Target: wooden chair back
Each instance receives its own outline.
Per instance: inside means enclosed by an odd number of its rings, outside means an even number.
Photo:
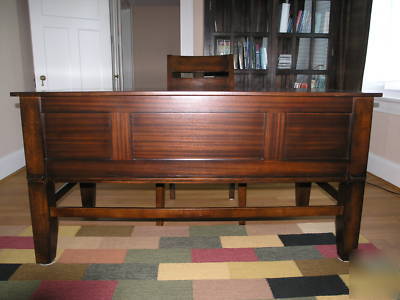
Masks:
[[[211,56],[180,56],[168,55],[167,60],[167,86],[168,90],[220,90],[234,90],[234,78],[233,55]]]

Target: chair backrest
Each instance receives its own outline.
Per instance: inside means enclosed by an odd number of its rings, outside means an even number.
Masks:
[[[168,55],[167,60],[167,86],[168,90],[234,90],[234,78],[233,55],[211,56],[180,56]]]

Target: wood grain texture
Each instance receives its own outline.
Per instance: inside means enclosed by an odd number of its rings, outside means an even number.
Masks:
[[[338,198],[338,205],[344,207],[343,214],[338,215],[336,218],[336,230],[338,254],[344,259],[349,261],[352,251],[358,247],[363,203],[365,182],[361,181],[362,182],[342,183],[339,185]]]
[[[130,123],[130,113],[115,113],[115,112],[111,114],[112,124],[112,160],[131,160],[132,158],[131,130]]]
[[[167,86],[168,90],[187,90],[191,91],[196,90],[209,90],[213,91],[224,90],[234,90],[234,78],[233,55],[203,56],[181,56],[167,55]],[[182,78],[181,73],[192,73],[194,78]]]
[[[277,111],[286,112],[307,112],[352,113],[352,97],[333,93],[331,97],[323,93],[275,93],[233,92],[178,92],[140,93],[117,93],[113,96],[106,93],[91,95],[68,93],[72,96],[45,95],[41,101],[43,113],[60,112],[108,112],[162,113],[211,113],[215,112],[232,113],[238,112],[245,113],[253,113]]]
[[[239,183],[238,186],[238,200],[239,208],[246,208],[247,204],[247,184],[245,183]],[[245,225],[245,220],[240,220],[239,223],[239,225]]]
[[[296,205],[299,206],[305,207],[309,206],[310,198],[311,187],[311,183],[309,182],[297,182],[299,183],[295,183],[295,195]]]
[[[354,177],[365,177],[367,165],[369,149],[370,135],[372,118],[373,106],[373,98],[368,98],[364,99],[358,98],[354,98],[353,102],[354,108],[354,113],[352,119],[352,124],[351,135],[352,139],[351,150],[351,154],[350,175]]]
[[[53,262],[56,256],[58,232],[58,218],[54,216],[50,216],[50,209],[55,208],[56,204],[55,197],[54,198],[55,190],[54,183],[47,181],[41,183],[37,182],[28,182],[29,198],[33,235],[36,260],[37,263],[46,264]]]
[[[44,115],[46,147],[47,159],[96,159],[105,160],[111,158],[111,123],[109,114],[101,113],[50,113]]]
[[[266,124],[264,148],[264,160],[281,160],[283,157],[283,147],[285,139],[285,135],[286,113],[281,113],[272,112],[266,114]]]
[[[165,208],[165,184],[158,183],[157,185],[156,183],[156,208]],[[163,225],[163,221],[164,220],[160,219],[156,221],[156,223],[158,226],[162,226]]]
[[[22,130],[24,141],[24,149],[26,164],[28,178],[42,178],[45,173],[45,152],[44,147],[42,122],[40,116],[40,97],[23,97],[20,102],[21,112]]]
[[[43,177],[30,181],[32,191],[30,199],[33,222],[35,245],[38,261],[47,261],[53,256],[54,240],[49,242],[57,227],[52,218],[57,216],[131,218],[161,220],[178,218],[187,219],[262,219],[272,217],[282,217],[328,215],[337,215],[338,245],[339,255],[346,260],[357,245],[359,232],[372,109],[372,98],[355,93],[296,93],[176,92],[96,93],[37,94],[43,97],[22,114],[24,124],[34,124],[34,130],[24,133],[25,142],[34,147],[33,152],[45,157],[40,160],[44,167]],[[239,183],[239,206],[246,206],[246,183],[281,182],[309,183],[314,182],[325,183],[333,181],[340,182],[339,206],[307,206],[263,208],[256,207],[214,208],[189,209],[185,208],[165,208],[164,183]],[[105,182],[157,183],[156,208],[139,208],[129,209],[116,207],[84,208],[55,208],[53,181],[90,183]],[[297,204],[306,205],[309,190],[308,185],[298,198],[304,197]],[[132,145],[134,152],[132,157],[129,152]]]
[[[350,114],[328,114],[306,113],[296,114],[298,113],[288,113],[286,121],[284,149],[284,159],[289,160],[348,160],[350,144]]]
[[[332,206],[293,207],[262,207],[240,208],[220,208],[216,207],[210,208],[166,208],[162,209],[150,208],[130,208],[106,207],[90,208],[68,207],[52,208],[50,215],[53,217],[85,217],[92,218],[96,217],[105,218],[110,218],[147,219],[156,219],[160,218],[165,219],[235,219],[243,218],[250,219],[259,219],[283,217],[310,216],[314,215],[325,216],[334,216],[339,215],[343,212],[343,207],[330,205]]]
[[[80,191],[81,197],[82,207],[89,208],[97,207],[96,206],[96,183],[80,183]]]
[[[265,178],[269,177],[274,178],[277,182],[281,180],[285,181],[284,177],[294,178],[298,177],[298,181],[311,181],[307,179],[312,177],[317,178],[331,177],[340,178],[344,181],[347,177],[347,168],[348,164],[345,162],[295,162],[282,161],[214,160],[145,160],[123,161],[81,161],[61,160],[59,161],[48,161],[48,176],[55,180],[78,181],[85,181],[85,179],[98,180],[131,180],[148,178],[150,182],[162,181],[172,179],[168,182],[178,182],[182,179],[186,179],[186,182],[195,181],[197,177],[206,180],[213,180],[213,182],[226,182],[225,178],[243,178],[245,182],[257,180],[257,178]]]
[[[158,114],[150,113],[148,114],[134,114],[132,118],[132,126],[133,130],[132,135],[135,159],[247,159],[258,160],[262,158],[263,146],[264,114],[247,114],[243,113],[229,114],[228,113],[202,114],[177,113],[173,114],[157,113]]]

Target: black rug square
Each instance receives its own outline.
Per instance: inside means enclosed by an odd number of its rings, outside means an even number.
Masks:
[[[319,245],[336,244],[336,238],[334,234],[332,233],[311,233],[307,234],[296,234],[278,235],[282,242],[285,246],[298,246],[315,245]]]
[[[349,294],[349,290],[339,276],[335,275],[331,275],[327,276],[299,277],[280,278],[266,279],[270,287],[275,298],[305,297],[316,296],[341,295],[345,294]]]
[[[0,264],[0,281],[7,281],[14,273],[19,267],[22,264]]]

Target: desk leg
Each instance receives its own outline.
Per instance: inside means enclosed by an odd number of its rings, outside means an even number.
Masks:
[[[54,217],[50,217],[50,213],[49,209],[56,206],[54,199],[55,187],[53,182],[29,182],[28,185],[31,216],[33,233],[34,245],[36,258],[36,262],[42,264],[49,264],[55,259],[56,255],[58,231],[58,218]]]
[[[80,189],[82,205],[85,208],[94,208],[96,205],[96,183],[80,183]]]
[[[234,200],[235,198],[235,183],[230,183],[229,186],[229,200]]]
[[[246,207],[247,195],[247,184],[245,183],[239,183],[238,186],[238,198],[239,206],[240,208],[244,208]],[[239,223],[239,225],[245,225],[245,220],[240,220]]]
[[[343,215],[336,216],[336,229],[337,249],[339,257],[343,260],[349,260],[350,257],[353,250],[358,248],[358,243],[360,228],[364,191],[365,181],[360,182],[350,183],[341,183],[339,186],[339,199],[338,204],[344,206]]]
[[[169,186],[170,196],[170,200],[175,200],[176,198],[176,185],[173,183],[172,182]]]
[[[160,183],[156,184],[156,208],[165,208],[165,185]],[[156,225],[158,226],[162,226],[164,223],[164,221],[160,219],[156,221]]]
[[[295,183],[295,192],[296,206],[309,206],[310,195],[311,189],[311,183],[309,182],[305,182],[307,183]]]

